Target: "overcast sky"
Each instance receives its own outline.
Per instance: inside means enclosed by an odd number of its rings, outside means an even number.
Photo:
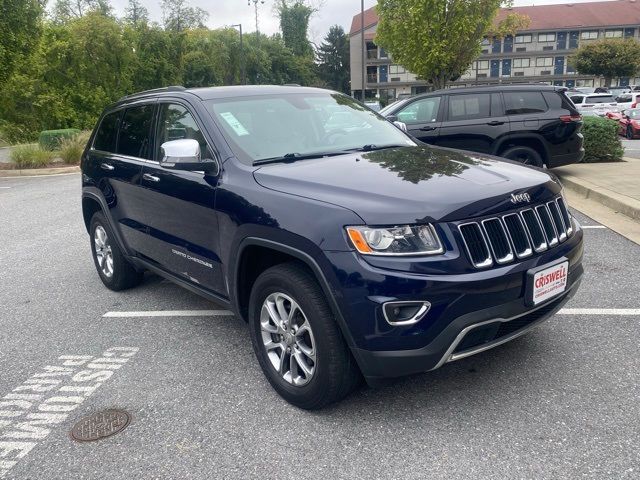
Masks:
[[[360,9],[360,0],[355,0],[309,0],[318,10],[311,19],[310,26],[310,37],[312,41],[320,43],[331,25],[338,24],[344,27],[345,31],[349,30],[352,18]],[[191,4],[199,7],[209,12],[208,26],[212,28],[241,23],[245,32],[255,31],[255,21],[253,1],[248,6],[248,0],[190,0]],[[264,4],[259,3],[259,25],[260,31],[269,34],[275,33],[280,29],[273,7],[276,0],[264,0]],[[159,5],[159,0],[141,0],[148,9],[152,20],[161,22],[161,11]],[[562,1],[556,0],[515,0],[515,6],[566,3],[579,3],[573,0]],[[121,16],[129,0],[111,0],[117,14]],[[365,9],[377,4],[375,0],[365,0]],[[597,0],[578,0],[583,2]]]

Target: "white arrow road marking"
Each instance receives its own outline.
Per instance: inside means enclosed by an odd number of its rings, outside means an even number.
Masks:
[[[232,312],[228,310],[171,310],[167,311],[124,311],[126,312],[111,311],[104,314],[103,317],[110,318],[123,318],[146,317],[187,317],[210,316],[233,316]]]

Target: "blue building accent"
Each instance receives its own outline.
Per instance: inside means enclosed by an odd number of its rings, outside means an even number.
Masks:
[[[510,76],[511,74],[511,63],[512,63],[511,59],[506,59],[502,60],[502,76]]]
[[[513,36],[509,35],[504,38],[504,43],[503,50],[506,54],[513,51]]]
[[[571,31],[569,34],[569,49],[574,49],[578,48],[579,35],[579,31]]]
[[[499,39],[494,39],[492,43],[492,53],[501,53],[501,40]]]
[[[379,82],[384,83],[388,81],[388,66],[386,65],[381,65],[379,69]]]
[[[563,75],[564,73],[564,68],[565,58],[561,56],[562,57],[555,57],[554,66],[554,74],[557,75]]]
[[[500,61],[498,60],[491,60],[490,65],[490,76],[493,77],[498,77],[499,75],[500,65]]]
[[[557,47],[556,45],[557,50],[565,50],[567,47],[567,32],[558,32],[556,36],[557,42]]]

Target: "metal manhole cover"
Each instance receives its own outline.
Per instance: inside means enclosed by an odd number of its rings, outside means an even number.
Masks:
[[[131,419],[129,414],[122,410],[110,409],[94,413],[83,418],[75,424],[71,431],[71,437],[77,441],[85,442],[99,440],[117,434],[126,428],[129,424]]]

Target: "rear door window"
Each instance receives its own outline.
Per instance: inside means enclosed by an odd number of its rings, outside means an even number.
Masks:
[[[541,113],[547,111],[548,107],[541,93],[542,92],[515,91],[517,92],[504,92],[505,112],[508,115],[528,114]]]
[[[592,96],[586,97],[585,102],[585,103],[592,104],[607,103],[611,103],[615,102],[613,96],[609,95],[607,96]]]
[[[151,128],[153,121],[154,105],[147,104],[131,107],[126,109],[121,123],[118,141],[117,153],[123,155],[145,159],[149,159],[151,151]]]
[[[115,149],[119,123],[122,111],[122,110],[110,113],[104,116],[99,127],[94,140],[93,147],[96,150],[113,153]]]
[[[448,120],[452,121],[461,120],[467,120],[490,117],[491,97],[490,93],[480,93],[476,94],[452,95],[449,98]]]
[[[616,97],[616,101],[619,103],[623,103],[632,102],[632,98],[631,94],[623,94]]]
[[[583,100],[584,97],[582,96],[571,96],[570,98],[573,103],[576,104],[581,104]]]

